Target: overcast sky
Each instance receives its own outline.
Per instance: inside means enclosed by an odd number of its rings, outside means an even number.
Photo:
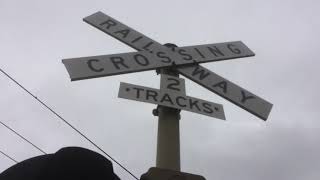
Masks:
[[[156,151],[157,117],[152,116],[152,110],[157,106],[149,104],[117,98],[119,83],[123,82],[156,88],[159,88],[159,78],[154,71],[144,72],[71,82],[61,59],[75,57],[131,52],[135,50],[83,22],[83,18],[96,12],[101,11],[161,43],[171,42],[181,46],[205,44],[241,40],[256,53],[255,57],[208,63],[203,66],[274,104],[269,119],[265,122],[193,82],[186,80],[187,95],[224,105],[227,121],[223,121],[191,112],[181,111],[181,171],[202,175],[209,180],[256,180],[282,179],[287,180],[317,180],[320,175],[320,135],[319,88],[319,62],[320,2],[316,0],[226,0],[222,1],[208,0],[166,0],[152,1],[148,0],[124,1],[94,0],[86,1],[72,0],[68,1],[58,0],[54,1],[34,0],[23,1],[13,0],[0,0],[0,56],[0,68],[8,73],[72,124],[80,130],[131,171],[138,177],[155,164]],[[75,132],[0,72],[0,119],[47,152],[52,153],[65,146],[81,146],[96,150]],[[0,125],[0,149],[19,161],[42,154],[8,130]],[[0,154],[0,172],[15,164]],[[116,173],[124,180],[133,179],[114,163]]]

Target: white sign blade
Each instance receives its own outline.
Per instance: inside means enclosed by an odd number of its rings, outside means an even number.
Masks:
[[[67,59],[62,60],[70,76],[71,80],[78,80],[108,76],[143,71],[172,66],[175,62],[175,60],[164,54],[160,53],[154,55],[144,51],[139,52],[127,53],[109,55],[94,56],[88,57],[83,57]],[[186,61],[186,63],[192,63],[194,62]]]
[[[203,67],[199,66],[189,66],[185,67],[179,68],[179,72],[186,77],[199,84],[211,91],[230,101],[240,107],[255,115],[264,120],[267,120],[269,114],[271,110],[273,105],[265,100],[257,96],[246,90],[226,79],[218,75]]]
[[[180,109],[197,113],[212,117],[219,119],[225,120],[224,110],[222,105],[199,99],[187,96],[174,94],[167,92],[160,92],[160,90],[155,89],[121,82],[119,90],[118,97],[121,98],[139,101],[154,104],[156,104],[173,108]]]
[[[129,27],[107,15],[101,12],[97,12],[83,19],[84,21],[102,31],[124,43],[137,50],[142,51],[146,51],[155,54],[158,52],[164,52],[168,54],[171,52],[168,48],[155,41],[139,32]],[[177,49],[176,54],[179,54],[179,58],[176,64],[183,64],[187,61],[207,62],[230,59],[246,57],[253,56],[255,55],[245,44],[240,41],[234,41],[236,42],[219,43],[213,44],[209,44],[197,46],[189,46]]]
[[[164,52],[162,51],[151,53],[145,51],[107,55],[83,57],[66,59],[62,60],[67,69],[72,81],[115,75],[149,70],[171,66],[172,64],[177,65],[175,58],[165,53],[170,52],[172,55],[172,51],[167,48],[168,51]],[[183,47],[175,49],[175,56],[180,56],[184,62],[179,64],[186,64],[210,62],[214,61],[225,60],[249,56],[253,54],[242,42],[238,41],[239,42],[230,42]]]

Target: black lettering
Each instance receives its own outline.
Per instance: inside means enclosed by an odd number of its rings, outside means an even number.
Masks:
[[[212,54],[217,57],[217,56],[221,55],[219,56],[224,56],[224,54],[215,46],[211,47],[207,47]]]
[[[227,46],[229,50],[235,54],[240,54],[241,53],[240,49],[236,48],[233,48],[236,46],[232,44],[228,44]]]
[[[197,102],[198,104],[198,100],[192,101],[192,99],[189,99],[189,104],[191,109],[193,109],[194,105],[200,112],[201,110],[198,105]]]
[[[172,61],[170,57],[166,56],[165,57],[166,53],[164,52],[160,52],[162,51],[156,53],[156,55],[157,57],[162,58],[164,59],[160,60],[164,63],[171,63],[171,61]]]
[[[97,68],[99,69],[95,68],[94,67],[92,64],[94,62],[99,62],[99,60],[97,59],[91,59],[87,61],[87,64],[90,69],[95,72],[101,72],[105,69],[103,68]]]
[[[199,55],[203,58],[205,58],[205,57],[201,52],[199,49],[195,48],[194,48]]]
[[[200,66],[194,66],[195,68],[193,72],[192,71],[192,76],[197,76],[195,75],[200,74],[199,77],[200,80],[202,80],[206,78],[206,77],[210,75],[210,73],[205,71],[204,69],[200,69]]]
[[[168,78],[167,80],[170,81],[175,81],[173,83],[169,83],[167,87],[169,89],[179,91],[181,90],[178,88],[180,83],[180,81],[176,79],[172,78]]]
[[[124,59],[121,57],[110,57],[111,62],[113,63],[114,67],[118,69],[118,70],[121,69],[119,65],[121,65],[126,68],[128,69],[130,67],[128,66],[124,63]]]
[[[212,108],[211,109],[211,104],[209,103],[203,102],[205,103],[202,103],[203,108],[204,106],[203,112],[208,113],[210,114],[214,112]]]
[[[116,34],[120,34],[124,37],[122,38],[126,38],[130,32],[130,30],[128,29],[123,29],[125,30],[120,30],[113,33]]]
[[[110,19],[108,20],[103,22],[99,24],[100,26],[107,25],[106,29],[108,29],[113,26],[116,26],[118,24]]]
[[[222,89],[224,93],[227,93],[227,82],[223,81],[219,82],[213,85],[213,87],[218,87]]]
[[[182,49],[179,49],[178,52],[182,57],[183,55],[183,59],[186,60],[192,60],[193,58],[191,55],[186,53],[186,50]]]
[[[166,101],[173,105],[173,102],[169,95],[170,94],[165,93],[161,100],[160,101],[162,104],[165,100]]]
[[[137,93],[136,94],[136,98],[140,98],[140,91],[144,91],[144,89],[135,87],[131,88],[134,89],[135,89]]]
[[[152,50],[148,49],[152,44],[155,44],[153,42],[149,42],[149,43],[142,47],[143,50],[151,52],[150,51]]]
[[[179,105],[180,107],[184,107],[188,106],[185,104],[181,104],[181,100],[180,102],[181,99],[185,101],[187,100],[185,97],[179,96],[177,98],[176,96],[176,101],[177,105]]]
[[[151,90],[147,90],[146,93],[146,100],[149,100],[149,97],[152,97],[155,102],[159,101],[157,99],[158,93],[155,91]]]
[[[142,66],[148,66],[150,64],[148,59],[146,58],[148,57],[146,57],[141,54],[136,54],[135,56],[134,54],[134,59],[136,62],[138,64]]]
[[[245,92],[246,91],[241,90],[241,91],[242,96],[241,103],[245,103],[247,100],[251,99],[255,99],[255,97],[253,96],[249,96],[251,95],[247,96]]]
[[[138,41],[144,37],[140,36],[139,37],[135,39],[132,41],[130,42],[133,43],[134,43]]]

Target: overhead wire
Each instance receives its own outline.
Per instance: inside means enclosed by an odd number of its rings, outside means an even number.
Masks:
[[[85,135],[81,132],[55,111],[42,101],[36,96],[28,90],[10,75],[0,68],[0,71],[17,85],[21,88],[28,94],[45,107],[52,113],[65,123],[71,128],[75,131],[81,136],[89,142],[95,147],[119,166],[137,180],[139,180],[139,178],[138,178],[131,172],[115,159],[110,155],[107,153],[95,143],[91,140]]]
[[[9,159],[16,163],[17,163],[19,162],[7,154],[0,150],[0,153],[7,157]]]
[[[27,139],[16,131],[3,122],[1,120],[0,123],[1,124],[8,129],[21,138],[25,141],[32,145],[32,146],[44,154],[48,154],[46,152],[36,145]]]

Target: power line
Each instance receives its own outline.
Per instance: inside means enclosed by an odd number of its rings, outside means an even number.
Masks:
[[[1,124],[14,133],[21,138],[27,142],[40,151],[44,154],[46,154],[46,152],[45,152],[40,148],[27,139],[21,135],[16,131],[1,121],[0,120],[0,124]]]
[[[51,112],[55,115],[61,120],[65,123],[71,128],[75,131],[81,136],[89,142],[95,147],[98,149],[105,155],[118,165],[128,173],[134,178],[137,180],[139,180],[139,178],[138,178],[126,168],[122,165],[110,155],[107,153],[101,148],[87,137],[87,136],[82,133],[76,128],[67,121],[60,115],[38,98],[28,90],[12,77],[3,70],[0,67],[0,71],[11,80],[26,92],[41,104],[45,107]]]
[[[2,151],[0,149],[0,153],[7,157],[9,159],[16,163],[18,163],[18,161],[17,161],[13,158],[8,155]]]

